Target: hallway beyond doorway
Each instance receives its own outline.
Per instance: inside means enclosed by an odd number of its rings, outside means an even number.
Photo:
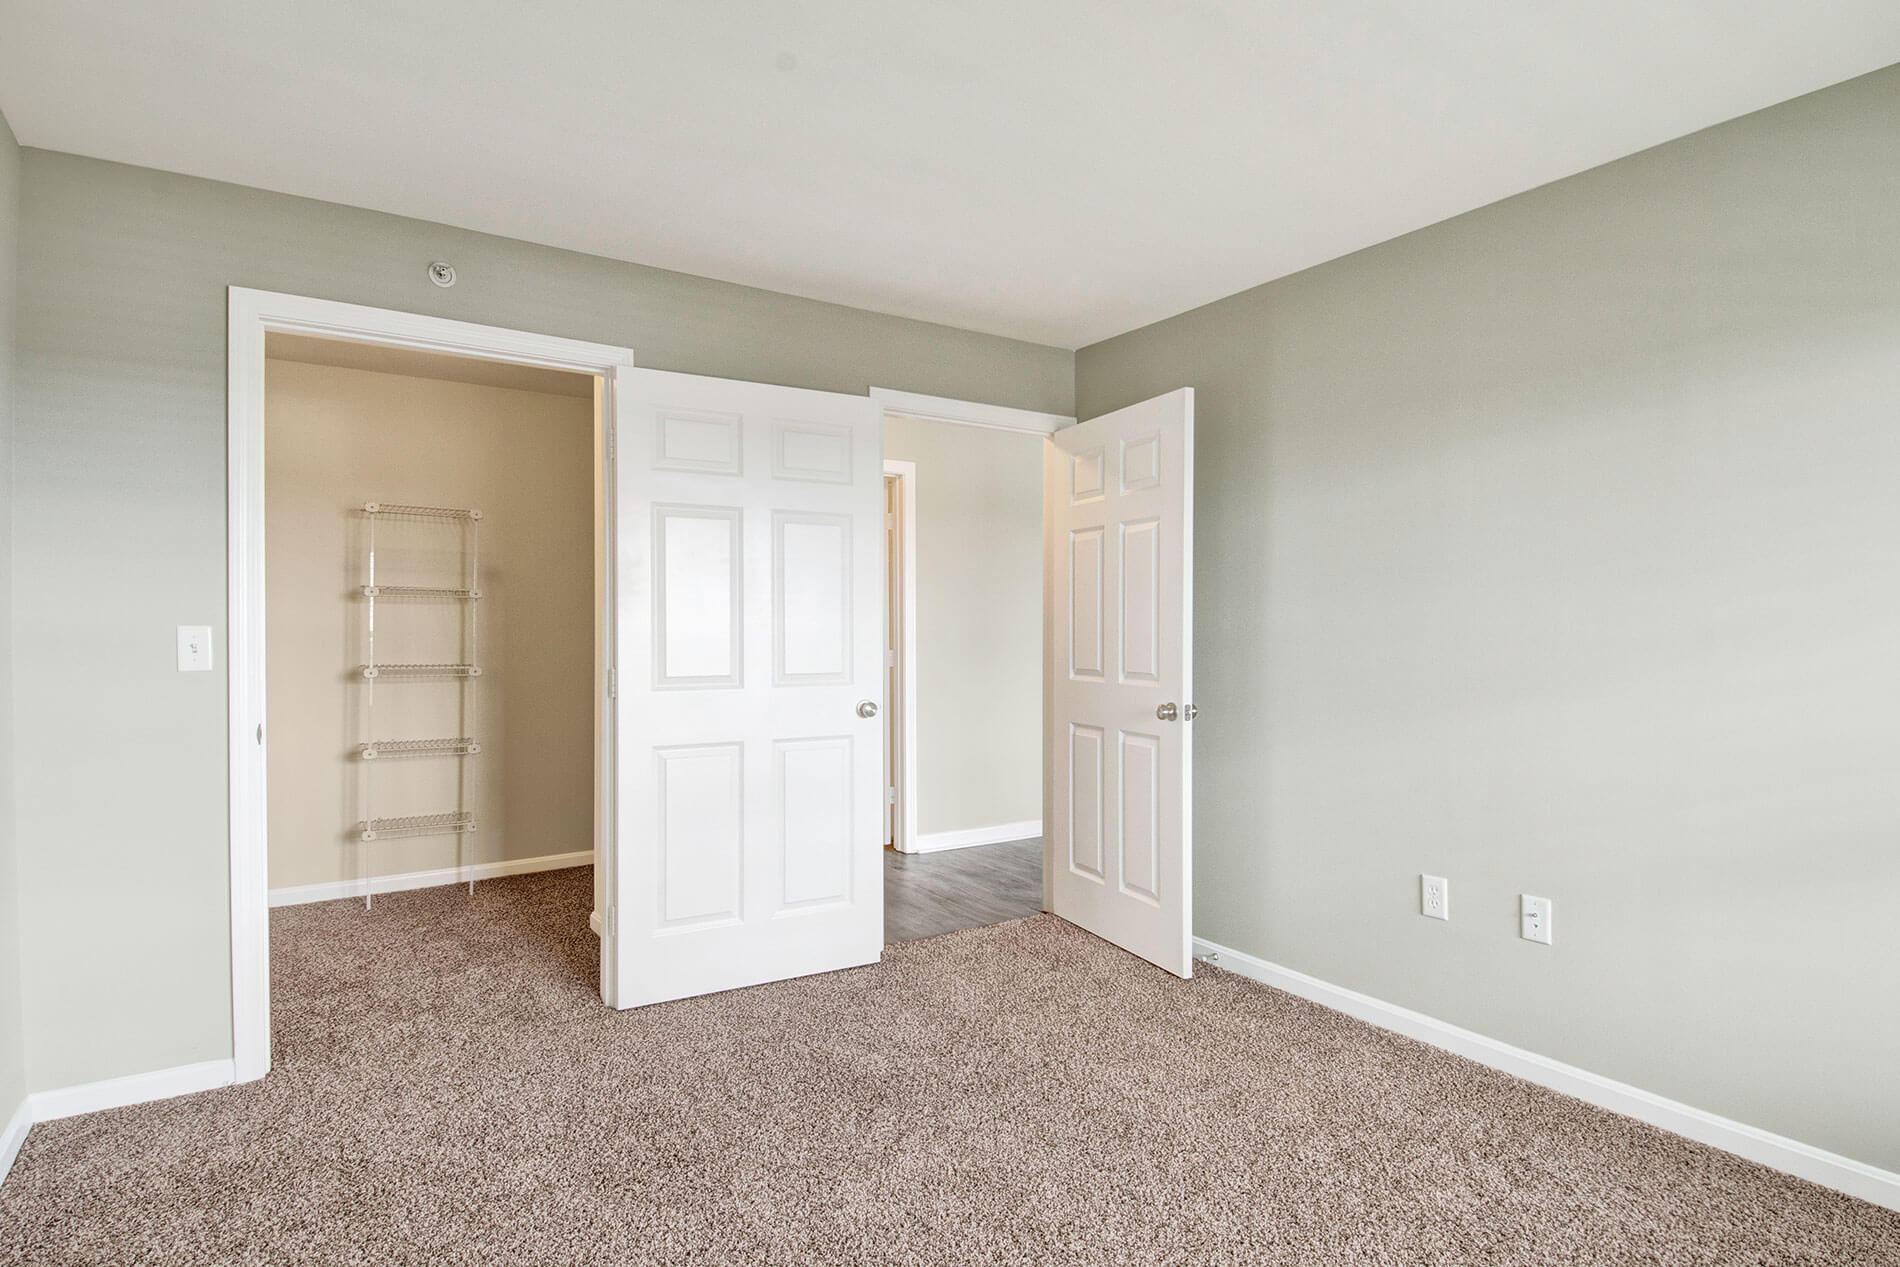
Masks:
[[[886,848],[884,855],[885,893],[885,941],[890,944],[1037,915],[1042,910],[1042,840],[1038,838],[922,854],[905,854]]]

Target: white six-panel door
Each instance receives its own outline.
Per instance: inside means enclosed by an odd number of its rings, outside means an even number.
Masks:
[[[867,398],[645,370],[630,370],[615,383],[616,626],[616,852],[608,918],[616,1004],[627,1007],[875,962],[882,948],[881,773],[883,510],[880,406]]]
[[[1056,432],[1045,447],[1046,613],[1045,887],[1054,913],[1182,977],[1191,976],[1191,825],[1193,393],[1183,389]]]

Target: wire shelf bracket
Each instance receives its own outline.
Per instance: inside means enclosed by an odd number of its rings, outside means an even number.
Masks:
[[[363,506],[364,514],[373,517],[390,517],[480,521],[484,513],[478,509],[438,507],[420,505],[370,502]]]
[[[358,756],[364,760],[410,757],[475,755],[481,752],[481,744],[468,737],[372,741],[358,745]]]
[[[361,587],[362,596],[373,598],[426,598],[478,600],[483,596],[480,590],[443,587],[388,585],[366,585]]]
[[[367,679],[387,678],[394,679],[427,678],[469,678],[480,677],[482,670],[478,665],[453,663],[387,663],[378,665],[372,663],[360,665],[361,675]]]
[[[368,819],[358,825],[361,841],[370,842],[390,838],[446,834],[462,834],[474,832],[477,826],[473,815],[462,811],[454,811],[425,815]]]

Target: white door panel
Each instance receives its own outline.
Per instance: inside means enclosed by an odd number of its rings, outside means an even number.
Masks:
[[[1045,514],[1048,558],[1046,773],[1046,889],[1053,912],[1183,977],[1191,975],[1191,795],[1193,394],[1184,389],[1054,433],[1045,450]]]
[[[615,479],[619,557],[616,630],[618,863],[612,880],[616,1003],[626,1007],[874,962],[882,948],[881,723],[858,714],[859,701],[883,702],[881,411],[868,398],[633,369],[617,376]]]

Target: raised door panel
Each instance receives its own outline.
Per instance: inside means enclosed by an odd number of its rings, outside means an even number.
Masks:
[[[740,509],[725,507],[661,505],[653,508],[654,590],[654,683],[661,688],[735,687],[742,684],[743,577]]]
[[[774,424],[773,474],[776,479],[809,482],[850,484],[853,478],[852,448],[854,439],[849,428],[818,423],[780,421]]]
[[[739,413],[661,407],[655,414],[654,431],[655,448],[653,466],[658,470],[727,475],[738,475],[742,473],[743,419]]]
[[[1106,488],[1103,448],[1095,447],[1071,455],[1069,489],[1071,504],[1077,504],[1102,499]]]
[[[852,516],[779,511],[773,516],[775,681],[786,686],[849,683],[852,645]]]
[[[743,915],[744,803],[743,746],[736,743],[660,748],[656,753],[659,810],[657,827],[659,876],[655,887],[661,901],[657,922],[660,932],[739,922]]]
[[[1151,434],[1136,438],[1125,439],[1121,442],[1120,489],[1123,494],[1158,487],[1161,481],[1160,462],[1161,441],[1158,435]]]
[[[1104,530],[1098,526],[1072,532],[1069,541],[1068,579],[1069,585],[1069,677],[1077,680],[1100,681],[1103,677],[1104,653],[1103,626]]]
[[[1119,623],[1118,655],[1120,679],[1126,683],[1154,684],[1159,681],[1160,594],[1158,585],[1160,562],[1160,524],[1150,519],[1118,524],[1119,534],[1117,603]]]
[[[1104,733],[1099,727],[1073,723],[1069,728],[1066,828],[1069,867],[1074,873],[1099,881],[1104,878]]]
[[[1124,731],[1118,735],[1118,769],[1117,860],[1122,892],[1148,902],[1158,901],[1158,822],[1161,739],[1156,735]]]
[[[851,895],[850,853],[853,836],[853,740],[848,736],[779,741],[776,745],[784,911],[848,901]]]

